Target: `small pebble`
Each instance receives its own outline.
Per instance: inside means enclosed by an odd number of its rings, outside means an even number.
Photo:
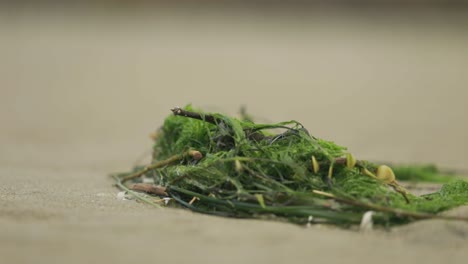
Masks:
[[[122,191],[117,194],[117,199],[122,200],[131,200],[131,198],[127,193],[126,191]]]
[[[373,222],[372,215],[375,213],[372,211],[368,211],[363,215],[360,226],[360,231],[363,232],[367,232],[372,231],[373,227]]]

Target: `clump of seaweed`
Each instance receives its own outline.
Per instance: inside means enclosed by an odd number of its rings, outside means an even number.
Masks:
[[[152,161],[148,166],[135,168],[132,172],[113,175],[121,189],[128,191],[140,200],[158,207],[170,198],[169,206],[184,207],[197,212],[230,217],[283,219],[296,223],[327,223],[346,226],[360,223],[364,212],[373,211],[373,223],[387,226],[404,223],[418,219],[437,218],[467,220],[466,218],[444,216],[437,213],[457,206],[468,204],[468,182],[460,179],[448,182],[436,193],[419,197],[408,192],[397,182],[394,172],[390,167],[356,159],[345,147],[313,136],[298,122],[293,120],[274,124],[256,124],[246,115],[239,119],[216,113],[204,113],[189,106],[172,109],[173,115],[167,117],[162,127],[153,135],[154,141]],[[440,180],[435,169],[430,176]],[[410,175],[413,168],[407,167],[405,175]],[[405,168],[400,168],[396,173],[405,172]],[[150,177],[154,183],[144,183]],[[421,175],[430,175],[422,170]]]

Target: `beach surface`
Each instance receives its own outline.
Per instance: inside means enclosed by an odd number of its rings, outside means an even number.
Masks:
[[[309,227],[269,221],[229,219],[197,214],[185,210],[153,208],[135,201],[117,199],[118,191],[108,174],[129,170],[134,164],[147,162],[152,143],[148,135],[160,126],[172,107],[190,104],[208,110],[235,115],[242,104],[260,122],[276,122],[294,119],[300,121],[314,135],[347,146],[357,158],[402,163],[431,163],[463,173],[468,171],[468,125],[466,121],[468,93],[468,13],[462,10],[375,13],[371,11],[316,10],[312,11],[181,10],[177,9],[123,11],[29,10],[2,10],[0,29],[0,254],[4,263],[189,263],[417,263],[465,263],[468,258],[468,223],[437,220],[422,221],[392,229],[363,233],[318,225]],[[468,216],[468,206],[447,213]]]

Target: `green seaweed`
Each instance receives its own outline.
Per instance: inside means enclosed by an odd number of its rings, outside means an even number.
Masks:
[[[379,224],[388,225],[404,223],[412,220],[436,217],[451,218],[437,215],[439,212],[468,203],[468,183],[464,180],[450,181],[435,193],[419,197],[410,194],[395,181],[381,178],[378,165],[367,161],[357,161],[354,165],[346,147],[313,136],[298,122],[293,120],[274,124],[259,124],[252,122],[251,118],[239,119],[216,113],[210,114],[194,109],[189,105],[182,109],[174,108],[174,115],[167,117],[155,137],[152,164],[145,168],[136,169],[132,172],[115,176],[118,184],[126,187],[125,182],[140,182],[142,177],[152,177],[155,184],[166,188],[168,196],[176,202],[171,205],[185,207],[197,212],[232,217],[284,219],[295,223],[322,222],[347,226],[359,223],[364,212],[371,210],[376,211],[374,221]],[[440,182],[447,182],[434,167],[396,167],[395,172],[400,179],[413,180],[430,180]],[[191,155],[195,149],[199,155]]]
[[[396,165],[392,167],[398,179],[407,181],[418,182],[447,183],[455,179],[463,179],[462,177],[453,172],[445,172],[440,170],[436,165],[432,164],[427,164],[423,165]]]

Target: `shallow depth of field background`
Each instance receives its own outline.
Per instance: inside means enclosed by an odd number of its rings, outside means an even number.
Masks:
[[[345,145],[360,158],[400,162],[435,162],[445,167],[466,170],[467,140],[466,106],[468,75],[468,12],[458,8],[396,7],[338,8],[309,6],[305,8],[281,6],[273,8],[249,7],[194,6],[190,7],[100,7],[92,8],[54,7],[14,8],[2,10],[1,36],[1,96],[2,140],[18,140],[14,148],[29,148],[33,143],[47,148],[51,143],[68,152],[84,151],[86,144],[100,145],[99,159],[106,159],[106,147],[122,149],[121,157],[130,158],[150,145],[146,135],[159,126],[171,107],[189,103],[207,110],[235,114],[242,104],[261,122],[275,122],[293,119],[301,121],[315,135]],[[22,153],[26,161],[37,162],[42,158]]]
[[[107,2],[92,6],[18,5],[0,10],[0,162],[2,185],[0,189],[0,246],[13,262],[83,261],[107,251],[116,260],[143,260],[144,256],[125,250],[138,244],[143,254],[156,221],[165,228],[164,239],[153,243],[174,256],[161,255],[161,260],[194,260],[189,256],[202,254],[192,246],[202,244],[215,248],[203,259],[225,256],[232,248],[222,236],[226,232],[241,245],[239,252],[231,261],[266,260],[278,263],[289,258],[282,254],[282,245],[299,257],[307,258],[309,239],[319,239],[318,244],[346,252],[356,239],[348,234],[322,233],[308,236],[292,226],[269,223],[253,224],[182,213],[176,210],[157,211],[134,202],[124,203],[115,199],[116,191],[106,174],[130,169],[136,160],[151,148],[150,133],[161,125],[170,108],[190,103],[203,109],[235,115],[243,104],[259,122],[276,122],[294,119],[300,121],[315,136],[331,140],[347,147],[357,158],[399,163],[435,163],[445,168],[467,172],[468,140],[467,104],[468,94],[468,10],[462,5],[387,4],[381,5],[313,5],[227,4],[185,3],[175,6]],[[378,260],[391,261],[395,255],[379,246],[391,246],[402,256],[415,260],[438,261],[434,248],[441,250],[438,244],[414,248],[412,242],[363,239],[360,247],[349,251],[370,260]],[[327,248],[315,253],[314,258],[339,257]],[[177,243],[193,248],[186,254],[178,254]],[[451,252],[438,260],[455,258],[464,251]],[[443,231],[426,234],[431,237],[445,237]],[[357,256],[348,260],[358,262],[363,259]]]

